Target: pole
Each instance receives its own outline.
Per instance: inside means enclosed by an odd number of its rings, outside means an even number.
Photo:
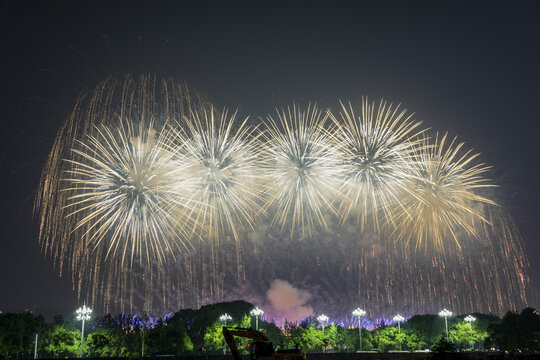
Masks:
[[[34,355],[34,359],[37,359],[37,355],[38,341],[38,333],[35,333],[35,340]]]
[[[473,333],[472,335],[472,322],[469,322],[470,330],[471,346],[471,350],[474,350]]]
[[[360,347],[360,351],[363,351],[362,339],[361,328],[362,330],[361,320],[361,316],[358,317],[359,325],[359,333]]]
[[[142,329],[142,333],[141,350],[141,357],[144,357],[144,319],[143,322]]]
[[[326,351],[326,348],[324,340],[325,340],[325,329],[324,322],[322,326],[323,334],[323,353],[327,352]]]
[[[223,355],[226,355],[226,351],[225,340],[223,340]],[[226,320],[224,322],[225,324],[225,328],[226,326]]]
[[[81,338],[80,355],[79,357],[81,358],[83,357],[83,353],[84,335],[84,328],[85,320],[83,316],[82,323]]]
[[[258,332],[258,316],[256,316],[256,329]]]
[[[226,351],[225,340],[223,342],[223,355],[226,355]],[[226,328],[227,325],[227,317],[224,316],[223,318],[224,320],[224,324]]]
[[[443,317],[445,318],[445,323],[446,333],[447,343],[449,340],[448,328],[447,321],[447,316]]]
[[[400,321],[398,321],[398,327],[399,343],[399,349],[401,352],[402,348],[401,342],[400,331]]]
[[[145,322],[146,312],[145,314],[146,308],[146,301],[143,305],[143,310],[142,327],[142,332],[141,349],[141,357],[144,357],[144,334]]]

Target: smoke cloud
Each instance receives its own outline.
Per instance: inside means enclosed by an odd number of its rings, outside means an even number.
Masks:
[[[271,315],[274,321],[279,324],[283,324],[286,320],[290,322],[296,322],[301,320],[306,317],[313,315],[313,307],[306,304],[312,297],[308,291],[296,288],[288,282],[284,280],[277,279],[272,281],[270,289],[267,292],[267,297],[272,308]]]

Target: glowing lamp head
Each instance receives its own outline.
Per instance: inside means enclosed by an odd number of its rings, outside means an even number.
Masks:
[[[398,314],[399,315],[394,316],[393,319],[394,322],[402,322],[406,319],[405,318]]]
[[[324,325],[329,319],[326,315],[322,314],[318,316],[317,319],[320,323]]]
[[[232,318],[229,314],[225,313],[226,314],[221,315],[219,319],[219,320],[223,322],[228,322],[226,321],[232,320]]]
[[[469,315],[465,317],[464,320],[465,321],[470,323],[476,321],[476,318],[470,315]]]
[[[90,320],[91,316],[92,310],[84,305],[82,305],[84,306],[76,310],[77,317],[76,317],[78,321],[85,320]]]
[[[448,317],[452,316],[452,312],[446,309],[444,309],[439,312],[439,316],[444,317]]]
[[[356,309],[352,312],[353,316],[360,317],[365,315],[366,313],[363,309],[359,308]]]
[[[265,312],[261,309],[257,307],[256,307],[250,312],[251,316],[261,317],[264,313]]]

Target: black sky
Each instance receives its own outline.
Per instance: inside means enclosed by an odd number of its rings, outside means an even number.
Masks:
[[[2,39],[2,94],[1,98],[2,140],[1,164],[2,198],[0,264],[0,310],[20,310],[36,305],[38,309],[75,307],[77,302],[69,276],[59,277],[51,262],[42,258],[37,240],[37,221],[32,219],[33,197],[38,185],[40,172],[58,129],[71,109],[80,90],[92,87],[107,76],[150,71],[187,82],[220,105],[239,109],[243,114],[264,115],[277,106],[286,106],[295,101],[335,106],[338,99],[358,101],[363,94],[375,99],[382,97],[404,105],[429,127],[458,136],[482,155],[483,160],[493,165],[492,178],[500,187],[501,201],[511,212],[522,233],[531,265],[532,289],[540,290],[539,192],[540,48],[540,3],[533,1],[468,1],[426,2],[400,1],[347,2],[279,1],[236,2],[225,1],[161,2],[80,1],[51,2],[2,1],[0,20]],[[540,306],[538,297],[531,297],[531,306]]]

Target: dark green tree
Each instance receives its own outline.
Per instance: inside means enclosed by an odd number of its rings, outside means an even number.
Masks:
[[[107,345],[102,351],[102,356],[113,357],[137,357],[141,355],[141,324],[135,323],[132,316],[123,314],[115,316],[108,314],[96,320],[97,326],[105,331],[99,333],[101,333],[108,338],[109,341]]]
[[[297,346],[305,352],[309,351],[307,345],[303,343],[303,337],[302,335],[305,330],[305,328],[296,323],[289,322],[285,321],[283,328],[283,333],[285,340],[283,343],[283,348],[292,348]]]
[[[457,346],[460,350],[469,349],[475,344],[482,344],[489,334],[485,331],[480,330],[475,326],[462,321],[463,322],[456,322],[449,331],[449,338],[451,342]],[[472,330],[472,337],[471,334],[471,328]]]
[[[527,352],[540,351],[540,316],[537,311],[531,308],[524,308],[520,314],[513,312],[506,313],[499,324],[494,324],[489,327],[490,334],[488,342],[492,345],[498,345],[502,350]]]
[[[18,314],[10,313],[0,314],[0,355],[8,357],[28,357],[33,355],[34,347],[33,341],[35,332],[39,334],[38,349],[38,353],[45,353],[45,345],[51,331],[51,325],[45,323],[44,319],[41,315],[35,316],[29,312]]]
[[[386,351],[393,350],[397,349],[399,344],[396,338],[398,334],[398,330],[396,327],[388,326],[383,326],[375,329],[372,333],[376,341],[376,345],[379,351]]]
[[[65,325],[56,325],[45,349],[47,352],[55,357],[75,357],[79,355],[80,347],[80,331],[72,329]]]
[[[147,355],[186,355],[193,352],[193,345],[185,327],[185,324],[179,316],[176,315],[164,321],[162,320],[158,320],[155,327],[147,330],[147,334],[145,339],[146,351]]]
[[[438,341],[434,343],[432,347],[432,351],[439,354],[452,353],[456,352],[456,348],[454,344],[450,341],[447,340],[445,336],[442,336]]]
[[[401,325],[402,329],[407,330],[415,334],[419,339],[421,341],[427,344],[427,346],[431,346],[439,340],[442,336],[446,336],[444,319],[437,315],[415,315]],[[449,328],[456,322],[454,316],[447,319]]]
[[[224,350],[227,352],[229,351],[227,344],[225,342],[222,331],[224,324],[216,320],[211,326],[207,328],[204,338],[204,345],[207,350],[208,351],[217,353]],[[235,320],[233,317],[232,323],[228,325],[232,327],[249,328],[251,321],[250,317],[245,314]],[[247,354],[249,350],[247,346],[250,341],[245,338],[237,338],[235,339],[238,350],[242,353]]]
[[[109,335],[105,329],[100,329],[90,334],[89,334],[85,341],[86,353],[91,357],[106,357],[110,352],[109,346],[110,342],[110,338]]]

